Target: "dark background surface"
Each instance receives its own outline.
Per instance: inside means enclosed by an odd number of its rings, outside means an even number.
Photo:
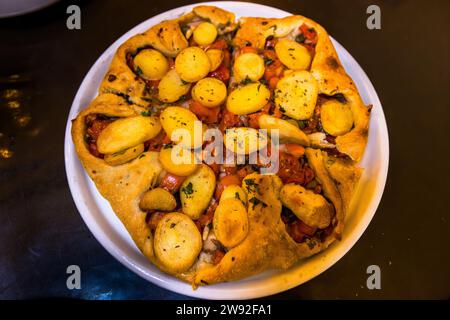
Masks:
[[[155,15],[190,2],[186,1],[107,1],[81,1],[82,29],[70,31],[66,27],[66,7],[75,2],[61,2],[44,10],[26,16],[0,21],[0,298],[14,299],[21,298],[66,297],[89,299],[183,299],[187,298],[162,289],[140,278],[119,263],[102,248],[87,228],[74,205],[65,176],[63,145],[66,120],[73,98],[84,76],[102,52],[120,36],[137,24]],[[450,64],[450,1],[347,1],[279,0],[259,2],[307,16],[321,23],[355,58],[367,73],[378,93],[386,116],[390,139],[390,168],[384,196],[373,220],[357,244],[337,263],[326,272],[303,285],[272,297],[276,299],[450,298],[449,181]],[[82,289],[69,291],[66,287],[66,267],[72,264],[80,265],[82,272]],[[381,7],[382,29],[371,31],[366,28],[366,7],[375,3]],[[366,267],[373,264],[381,267],[381,290],[367,290],[366,285]]]

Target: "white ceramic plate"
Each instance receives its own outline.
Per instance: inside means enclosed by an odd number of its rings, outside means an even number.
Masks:
[[[213,299],[242,299],[255,298],[274,294],[299,285],[315,277],[333,265],[355,244],[367,227],[375,213],[383,192],[388,170],[389,148],[387,128],[382,108],[376,92],[367,76],[355,60],[338,42],[333,41],[343,65],[356,84],[365,103],[373,105],[368,144],[361,164],[365,169],[346,220],[345,230],[342,241],[335,243],[325,251],[306,260],[286,271],[270,271],[239,281],[203,287],[193,291],[190,285],[160,271],[149,262],[140,252],[106,200],[102,198],[79,162],[70,134],[71,122],[81,110],[87,107],[97,94],[97,90],[104,75],[117,48],[130,37],[147,29],[163,20],[173,18],[190,11],[196,5],[190,5],[168,11],[145,21],[126,33],[107,49],[94,64],[84,79],[73,102],[67,122],[65,141],[65,159],[67,176],[73,197],[79,211],[88,227],[104,248],[123,264],[142,277],[155,284],[172,291],[194,297]],[[233,12],[238,16],[284,17],[291,13],[270,7],[251,3],[229,2],[211,2],[211,4]],[[326,21],[318,21],[322,23],[326,28]]]
[[[0,0],[0,18],[13,17],[37,11],[51,5],[60,0]]]

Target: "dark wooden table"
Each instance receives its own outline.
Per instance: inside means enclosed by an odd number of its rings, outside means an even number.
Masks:
[[[0,298],[70,297],[88,299],[182,299],[187,298],[152,285],[128,270],[107,253],[94,238],[82,220],[73,202],[65,176],[63,151],[64,131],[69,108],[80,83],[91,66],[106,48],[129,29],[152,16],[190,2],[186,1],[118,1],[81,1],[82,29],[69,31],[66,27],[66,9],[70,2],[61,2],[44,10],[26,16],[0,21]],[[321,23],[356,59],[367,73],[379,94],[387,120],[391,153],[389,174],[384,196],[373,220],[360,240],[342,259],[326,272],[303,285],[272,297],[277,299],[450,298],[449,184],[450,78],[450,1],[355,1],[277,0],[259,2],[305,15]],[[72,264],[80,265],[82,272],[82,289],[69,291],[66,287],[66,267]],[[381,30],[367,30],[366,25],[366,9],[372,3],[381,7]],[[366,267],[373,264],[381,267],[381,290],[366,289]]]

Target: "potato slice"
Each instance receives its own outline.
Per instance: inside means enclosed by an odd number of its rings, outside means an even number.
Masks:
[[[281,112],[290,117],[297,120],[306,120],[312,117],[317,100],[318,94],[318,84],[315,78],[307,71],[295,71],[282,78],[277,84],[275,92],[275,103]]]
[[[122,118],[115,121],[106,127],[100,134],[97,140],[98,152],[105,154],[113,154],[132,147],[144,142],[155,137],[161,131],[161,125],[157,117],[135,116],[134,117]]]
[[[213,225],[214,234],[221,244],[228,248],[232,248],[240,244],[247,236],[249,227],[247,211],[241,200],[234,198],[227,198],[220,202],[214,214]]]
[[[146,49],[139,52],[134,58],[134,65],[138,74],[140,74],[144,78],[148,80],[160,80],[166,74],[169,69],[169,65],[167,60],[165,56],[157,50],[151,49]]]
[[[198,165],[195,161],[194,155],[192,151],[178,146],[173,147],[169,146],[170,147],[163,147],[160,152],[159,157],[160,162],[164,169],[170,173],[180,176],[187,176],[193,173],[197,169]]]
[[[183,212],[194,220],[199,218],[208,206],[215,189],[216,179],[215,174],[209,166],[201,164],[199,168],[183,182],[180,191],[180,198]]]
[[[219,202],[223,202],[225,199],[234,198],[240,200],[246,207],[247,201],[247,196],[244,190],[238,185],[228,185],[223,191],[221,195],[220,200]]]
[[[289,208],[298,218],[311,227],[316,227],[322,229],[328,227],[331,222],[331,219],[334,213],[334,208],[332,204],[328,203],[326,199],[321,195],[317,194],[310,190],[308,190],[299,185],[293,184],[287,184],[281,189],[280,198],[282,204]]]
[[[238,115],[245,115],[256,112],[263,108],[268,102],[270,98],[270,92],[268,88],[264,85],[258,82],[256,82],[238,88],[230,93],[227,99],[227,109],[231,112]]]
[[[201,123],[195,114],[186,108],[175,106],[170,106],[163,110],[160,115],[161,124],[168,136],[172,139],[179,138],[178,144],[188,148],[195,148],[202,145],[202,135],[203,131]],[[186,136],[177,137],[180,134],[186,133]]]
[[[260,79],[264,75],[265,67],[264,61],[262,57],[255,53],[245,53],[238,56],[235,61],[233,68],[234,75],[238,83],[244,80],[248,79],[252,81],[256,81]]]
[[[293,124],[285,120],[281,119],[268,115],[264,114],[259,117],[258,121],[260,129],[267,129],[269,133],[274,129],[278,130],[279,138],[281,143],[296,143],[305,146],[309,146],[309,140],[307,136],[303,131]]]
[[[247,127],[236,127],[227,129],[224,138],[224,143],[227,149],[232,151],[237,154],[249,154],[266,147],[268,142],[267,135],[262,134],[257,130],[253,128]]]
[[[333,136],[339,136],[344,134],[348,132],[352,129],[353,125],[353,114],[350,107],[347,105],[335,100],[330,100],[321,105],[321,122],[324,130],[329,134]]]
[[[311,56],[306,48],[302,45],[292,40],[282,40],[277,42],[275,46],[275,51],[278,57],[283,64],[288,68],[292,70],[305,70],[309,68],[311,61]]]
[[[170,272],[178,273],[188,270],[195,262],[202,248],[202,241],[200,233],[194,222],[187,216],[181,213],[175,212],[164,215],[158,224],[155,232],[154,243],[155,254],[157,258],[166,269]]]
[[[202,22],[194,29],[193,36],[195,42],[200,45],[205,46],[213,43],[215,40],[217,36],[217,30],[215,26],[211,23],[209,22]]]
[[[207,107],[216,107],[220,105],[225,101],[227,94],[227,89],[224,83],[218,79],[210,77],[207,77],[197,82],[193,88],[191,93],[194,100]]]
[[[172,69],[163,77],[158,85],[158,97],[160,101],[167,102],[174,102],[180,99],[184,95],[188,93],[190,88],[190,84],[182,81],[180,77],[176,71]]]
[[[188,47],[180,52],[176,58],[175,63],[175,68],[181,79],[187,82],[194,82],[198,81],[203,78],[209,73],[211,65],[209,59],[207,55],[201,48],[197,47]]]
[[[136,158],[141,154],[144,152],[144,145],[142,142],[141,144],[113,154],[106,154],[104,157],[105,162],[110,165],[115,166],[123,164],[128,162]]]
[[[140,208],[145,211],[151,210],[170,211],[175,209],[177,204],[174,196],[168,191],[162,188],[154,188],[144,193],[139,204]]]
[[[222,50],[218,49],[209,49],[211,50],[207,50],[206,53],[210,61],[210,72],[211,72],[217,69],[221,64],[223,60],[224,56],[224,54]]]

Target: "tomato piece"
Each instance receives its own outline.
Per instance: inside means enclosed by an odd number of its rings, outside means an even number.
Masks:
[[[203,232],[203,228],[209,224],[213,219],[215,211],[218,205],[218,202],[214,202],[213,204],[209,206],[205,213],[197,220],[195,222],[200,232]]]
[[[147,141],[144,144],[145,149],[149,151],[160,151],[163,145],[167,144],[171,142],[170,138],[162,129],[159,134],[154,138]]]
[[[229,68],[224,65],[224,63],[222,63],[217,69],[209,73],[208,77],[212,77],[222,81],[222,82],[226,83],[229,81],[230,77],[230,73]]]
[[[280,60],[278,59],[276,59],[272,61],[270,65],[266,65],[264,76],[265,80],[269,82],[271,78],[276,77],[281,77],[284,67]]]
[[[99,152],[97,146],[96,142],[95,141],[91,141],[88,145],[88,148],[91,154],[96,157],[99,158],[103,159],[104,157],[104,155]]]
[[[317,34],[314,28],[311,28],[305,24],[303,24],[300,26],[300,30],[305,37],[307,39],[311,41],[317,41],[316,38],[317,38]]]
[[[214,253],[213,259],[212,261],[214,265],[215,265],[219,264],[225,255],[225,254],[226,253],[221,250],[216,250]]]
[[[112,121],[113,120],[106,120],[98,119],[94,119],[91,124],[90,127],[87,128],[87,133],[92,139],[96,141],[98,138],[100,134]]]
[[[278,42],[278,39],[274,37],[272,37],[267,39],[265,45],[265,49],[271,49],[275,48],[276,43]]]
[[[305,166],[303,169],[304,173],[304,177],[305,181],[304,182],[305,185],[308,184],[313,181],[315,177],[315,173],[314,172],[309,166]]]
[[[145,80],[146,85],[149,91],[151,91],[151,93],[155,93],[157,92],[160,81],[161,80]]]
[[[279,82],[280,78],[276,76],[275,76],[271,78],[270,78],[268,82],[269,86],[270,89],[275,90],[278,82]]]
[[[301,220],[300,219],[294,222],[294,223],[300,232],[308,236],[312,237],[315,233],[317,231],[317,227],[313,227],[308,225]]]
[[[287,231],[288,233],[294,241],[298,243],[302,242],[302,241],[305,236],[304,232],[303,234],[299,226],[299,225],[297,222],[301,220],[298,220],[288,225],[287,226]]]
[[[220,170],[220,165],[216,163],[212,163],[212,164],[207,165],[212,169],[216,176],[219,174]]]
[[[250,46],[248,46],[240,48],[240,54],[249,53],[253,53],[257,54],[258,53],[257,49]]]
[[[254,113],[247,116],[248,120],[248,126],[253,127],[251,128],[259,129],[259,117],[264,114],[268,114],[272,106],[272,104],[271,103],[267,103],[259,112]]]
[[[186,178],[187,177],[178,176],[173,174],[167,173],[162,179],[160,183],[159,187],[163,188],[170,192],[174,193],[178,191]]]
[[[148,213],[146,219],[146,221],[151,231],[154,232],[156,229],[158,224],[163,217],[166,213],[162,212],[154,212],[152,213]]]
[[[221,110],[221,108],[219,107],[211,108],[203,106],[202,104],[194,100],[190,100],[189,103],[189,109],[195,114],[196,114],[201,121],[206,123],[209,124],[217,123],[218,121],[219,114]]]
[[[223,39],[219,39],[206,48],[206,50],[213,49],[218,49],[223,50],[228,48],[228,46],[227,42]]]
[[[283,144],[281,145],[280,146],[280,150],[289,154],[293,156],[298,159],[303,156],[305,152],[305,148],[303,146],[296,144]]]
[[[305,180],[304,172],[298,158],[294,157],[294,156],[284,152],[280,152],[279,155],[279,160],[278,158],[279,164],[278,175],[284,183],[297,183],[303,185]]]
[[[236,174],[237,170],[236,166],[232,165],[222,165],[221,167],[223,171],[224,171],[226,175]]]
[[[237,176],[242,180],[248,175],[254,172],[255,171],[252,167],[251,165],[246,165],[237,171]]]
[[[241,180],[237,174],[232,174],[221,177],[215,191],[215,200],[219,200],[221,195],[223,191],[227,186],[234,185],[241,185]]]
[[[227,128],[232,127],[237,127],[242,126],[243,122],[241,120],[239,116],[229,111],[225,108],[224,107],[222,114],[222,118],[219,127],[219,128],[223,133]]]

